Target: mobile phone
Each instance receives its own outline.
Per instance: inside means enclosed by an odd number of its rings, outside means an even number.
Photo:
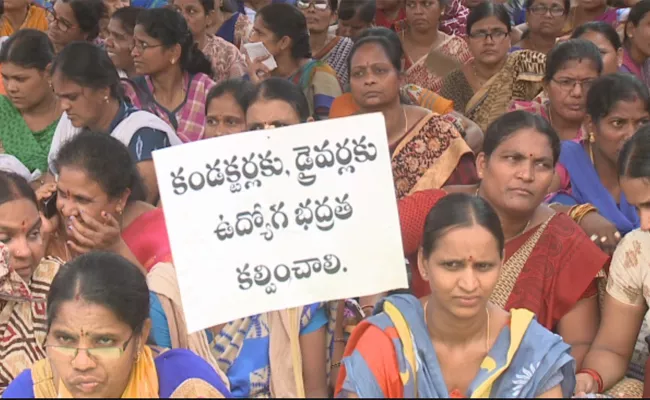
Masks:
[[[42,201],[42,210],[45,217],[49,219],[56,215],[57,211],[56,205],[57,201],[57,194],[56,192],[48,198]]]

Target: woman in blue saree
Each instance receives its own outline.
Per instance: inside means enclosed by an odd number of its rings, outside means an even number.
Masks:
[[[563,141],[559,164],[556,170],[560,179],[560,190],[548,198],[550,202],[571,206],[589,203],[596,207],[600,214],[617,227],[622,236],[639,227],[639,218],[634,207],[630,205],[620,187],[616,166],[619,152],[623,145],[636,131],[638,127],[650,121],[650,95],[646,86],[632,75],[619,73],[604,76],[595,81],[587,95],[587,117],[585,127],[589,137],[580,141]]]
[[[191,351],[181,349],[159,352],[145,344],[152,324],[149,318],[149,292],[145,278],[140,269],[129,261],[113,253],[94,252],[80,256],[63,266],[53,281],[47,299],[47,333],[45,344],[47,356],[22,373],[9,385],[3,396],[9,398],[74,398],[85,397],[108,398],[194,398],[199,397],[218,398],[231,397],[226,381],[217,370]]]
[[[488,397],[524,398],[529,397],[570,397],[573,393],[575,360],[569,355],[570,347],[561,338],[542,327],[528,310],[518,309],[507,312],[491,304],[488,300],[493,290],[503,290],[500,274],[505,241],[499,218],[489,204],[481,198],[461,193],[445,195],[433,208],[426,219],[423,243],[419,253],[419,268],[423,278],[429,282],[433,294],[420,300],[410,295],[392,295],[376,306],[375,315],[359,324],[349,340],[342,363],[337,386],[337,397],[441,398]]]

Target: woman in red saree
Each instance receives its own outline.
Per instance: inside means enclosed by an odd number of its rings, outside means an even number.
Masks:
[[[553,169],[559,155],[559,140],[547,121],[538,116],[520,111],[505,114],[487,129],[483,152],[477,156],[478,173],[482,180],[480,186],[449,187],[446,191],[473,193],[484,198],[494,207],[502,222],[506,240],[504,265],[497,285],[491,297],[491,301],[507,310],[514,308],[526,308],[534,312],[542,325],[559,334],[572,346],[572,355],[576,358],[578,369],[596,333],[598,325],[597,279],[610,260],[567,215],[555,212],[542,203],[553,176]],[[428,295],[429,287],[419,274],[417,268],[417,256],[426,215],[431,208],[447,192],[441,191],[424,191],[402,199],[399,203],[399,208],[405,254],[413,267],[413,292],[418,297]]]

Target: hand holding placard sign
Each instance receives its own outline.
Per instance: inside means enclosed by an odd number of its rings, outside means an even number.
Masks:
[[[154,159],[170,242],[189,331],[193,332],[242,317],[324,301],[368,295],[407,286],[398,216],[384,121],[381,113],[291,126],[278,129],[237,134],[173,147],[154,152]]]

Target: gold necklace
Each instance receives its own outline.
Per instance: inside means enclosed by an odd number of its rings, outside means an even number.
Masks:
[[[490,315],[488,307],[485,308],[487,320],[486,329],[486,334],[485,349],[486,355],[489,354],[490,346]],[[428,326],[428,311],[427,313],[429,301],[427,300],[424,306],[424,312],[425,322]]]

